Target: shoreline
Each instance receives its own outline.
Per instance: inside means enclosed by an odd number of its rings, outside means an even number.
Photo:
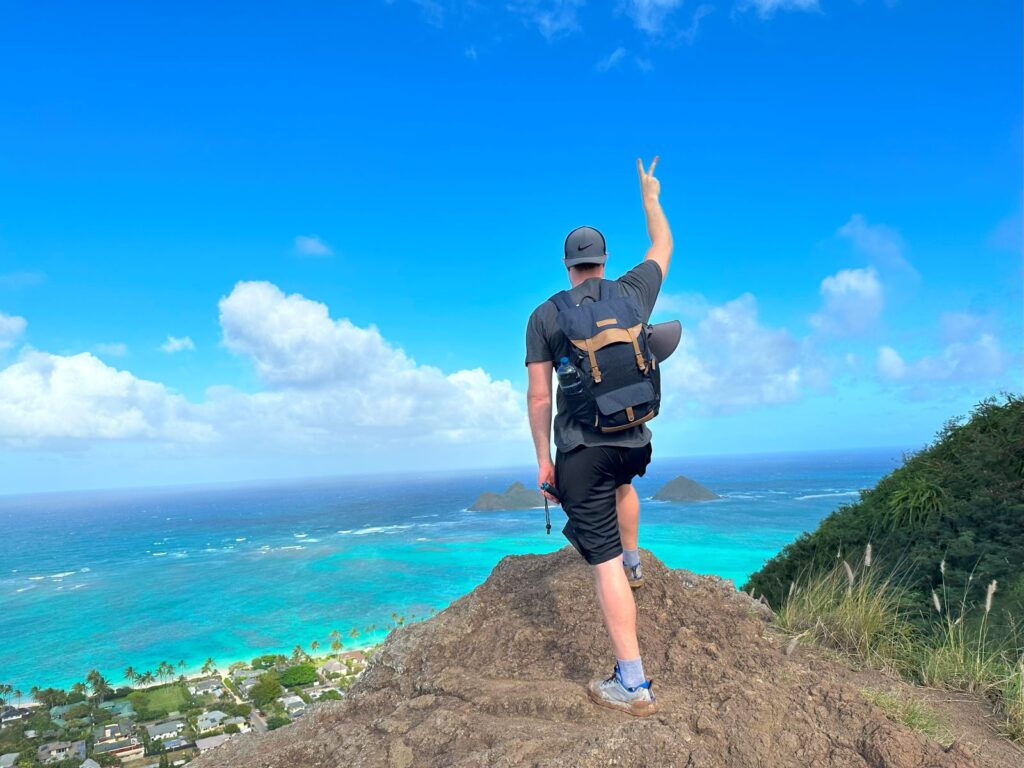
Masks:
[[[114,690],[128,686],[134,691],[141,691],[178,682],[187,682],[204,679],[216,676],[227,677],[227,671],[233,664],[242,664],[249,668],[254,657],[270,655],[281,655],[291,659],[291,652],[267,650],[268,651],[255,651],[247,657],[229,660],[213,658],[216,673],[202,673],[202,664],[187,667],[171,679],[144,684],[128,683],[123,678],[123,668],[117,672],[119,676],[116,680],[102,670],[98,670]],[[345,645],[340,651],[325,653],[319,650],[315,654],[303,648],[304,652],[312,659],[323,659],[338,658],[356,652],[363,654],[369,649],[381,644],[393,630],[389,630],[379,641],[370,643],[360,643],[355,646]],[[19,699],[12,694],[5,700],[8,707],[33,708],[43,706],[28,694],[29,689],[23,689],[23,696]],[[55,689],[67,692],[77,682],[84,682],[89,670],[85,670],[80,679],[64,685],[38,685],[39,690]],[[21,687],[10,683],[15,688]]]

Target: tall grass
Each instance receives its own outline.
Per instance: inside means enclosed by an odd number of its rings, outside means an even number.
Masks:
[[[900,612],[905,590],[871,568],[871,552],[869,547],[856,570],[839,556],[832,568],[815,573],[790,586],[789,595],[777,615],[777,621],[786,630],[813,638],[820,643],[871,665],[899,673],[914,644],[913,628]]]
[[[994,580],[986,586],[983,603],[976,607],[970,599],[973,578],[969,580],[962,595],[950,601],[944,582],[931,596],[931,605],[915,610],[906,608],[909,595],[892,574],[884,575],[872,566],[871,544],[855,568],[838,553],[834,566],[807,573],[791,585],[787,597],[777,614],[778,625],[800,637],[807,637],[854,660],[929,686],[982,693],[993,699],[1005,717],[1005,733],[1013,740],[1024,741],[1024,649],[1015,631],[999,640],[990,636],[989,615],[993,609],[998,585]],[[920,617],[927,612],[932,618],[922,624]],[[939,572],[946,574],[943,562]]]

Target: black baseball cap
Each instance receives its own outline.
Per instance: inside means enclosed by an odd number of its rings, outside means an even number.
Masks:
[[[564,264],[568,267],[586,264],[600,265],[605,263],[607,259],[605,240],[602,234],[597,230],[588,226],[582,226],[570,232],[565,241],[564,250]]]

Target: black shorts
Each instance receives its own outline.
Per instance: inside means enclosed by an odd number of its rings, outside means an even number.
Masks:
[[[642,447],[596,446],[581,446],[567,453],[556,452],[555,485],[561,500],[561,506],[569,518],[562,533],[589,564],[596,565],[618,556],[622,553],[616,510],[616,488],[631,482],[634,477],[644,475],[651,458],[652,449],[650,443]]]

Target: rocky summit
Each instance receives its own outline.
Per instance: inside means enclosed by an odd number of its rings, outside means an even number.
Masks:
[[[722,580],[668,568],[644,551],[646,585],[636,592],[641,649],[662,711],[643,720],[590,704],[583,687],[591,678],[611,674],[613,661],[595,597],[590,570],[570,548],[552,554],[504,557],[484,583],[431,619],[394,630],[343,701],[318,707],[297,723],[262,736],[240,736],[196,759],[196,768],[290,768],[385,767],[490,768],[519,766],[594,768],[598,766],[722,768],[834,767],[839,768],[970,768],[976,763],[957,743],[947,750],[891,720],[861,697],[846,668],[798,647],[772,629],[769,610]]]

